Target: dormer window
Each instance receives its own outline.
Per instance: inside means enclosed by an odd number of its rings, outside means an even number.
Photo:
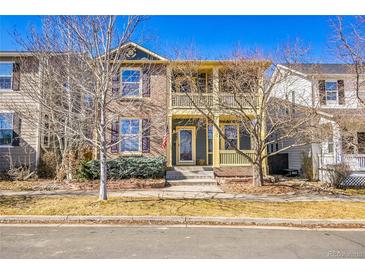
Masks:
[[[338,88],[337,81],[326,81],[325,83],[326,101],[329,102],[337,102],[338,94]]]
[[[0,65],[0,90],[12,90],[13,74],[13,63],[9,62],[1,62]]]

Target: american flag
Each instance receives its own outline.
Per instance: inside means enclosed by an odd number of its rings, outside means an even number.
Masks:
[[[167,127],[166,125],[165,130],[162,143],[161,146],[163,149],[166,149],[168,140],[168,125]]]

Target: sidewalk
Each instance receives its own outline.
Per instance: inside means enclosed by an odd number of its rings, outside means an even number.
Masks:
[[[299,196],[291,195],[282,195],[278,196],[270,195],[255,195],[239,194],[225,193],[217,186],[206,185],[208,186],[200,185],[202,186],[173,186],[160,189],[133,190],[129,190],[107,193],[111,197],[131,197],[138,198],[147,197],[165,199],[228,199],[252,201],[266,201],[270,202],[299,201],[342,201],[365,202],[365,196],[357,196],[335,195],[330,196],[316,195],[303,195]],[[39,196],[64,195],[97,195],[97,191],[82,191],[60,190],[55,191],[0,191],[0,196],[6,196],[25,195],[30,196],[35,195]]]

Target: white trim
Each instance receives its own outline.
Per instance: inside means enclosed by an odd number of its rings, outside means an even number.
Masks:
[[[143,96],[143,72],[141,67],[122,67],[120,71],[120,97],[123,98],[131,98],[129,99],[142,98]],[[140,73],[139,89],[139,93],[138,96],[123,96],[123,76],[122,78],[123,71],[127,71],[125,70],[130,70],[139,71]],[[125,82],[128,83],[138,83],[136,82]]]
[[[119,147],[119,153],[121,153],[123,155],[141,155],[142,153],[142,127],[143,119],[135,117],[124,117],[126,118],[121,118],[119,121],[119,127],[120,143],[118,147]],[[138,144],[138,151],[122,151],[122,139],[124,134],[122,134],[122,125],[121,125],[123,120],[138,120],[139,122]],[[126,134],[129,135],[138,135],[136,134]]]

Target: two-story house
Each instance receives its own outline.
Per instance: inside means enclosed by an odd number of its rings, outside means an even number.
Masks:
[[[365,117],[365,113],[364,106],[361,101],[365,94],[364,75],[360,75],[360,82],[356,81],[356,76],[352,66],[344,64],[298,64],[294,65],[279,65],[277,70],[287,74],[285,80],[275,88],[274,96],[282,99],[289,100],[294,104],[316,108],[321,117],[319,122],[329,129],[329,133],[325,140],[318,144],[309,144],[305,146],[292,148],[282,153],[287,155],[288,161],[288,168],[303,170],[303,153],[309,154],[312,158],[314,170],[316,177],[322,180],[326,180],[326,172],[331,165],[342,163],[348,164],[351,170],[355,172],[365,170],[365,129],[364,125]]]
[[[242,150],[251,154],[253,146],[251,139],[242,129],[237,122],[239,118],[226,109],[221,107],[221,101],[234,103],[233,95],[228,93],[222,83],[223,61],[198,61],[198,70],[194,75],[194,79],[199,82],[199,93],[194,93],[185,85],[177,82],[175,67],[187,64],[191,61],[171,61],[137,44],[131,42],[125,45],[125,56],[120,70],[112,80],[112,94],[117,102],[110,106],[110,114],[116,113],[110,126],[110,139],[114,141],[120,140],[117,145],[112,146],[109,152],[109,158],[134,155],[143,156],[166,156],[168,167],[183,166],[203,166],[209,169],[241,166],[252,167],[248,160],[233,149],[231,145],[235,144]],[[32,155],[31,162],[33,166],[37,165],[39,157],[39,149],[42,138],[36,125],[29,125],[22,120],[21,131],[17,127],[16,120],[9,103],[20,96],[22,103],[27,104],[21,93],[22,89],[21,79],[28,72],[18,71],[16,60],[18,53],[1,53],[4,62],[0,63],[0,80],[1,88],[0,97],[1,125],[0,155],[3,170],[9,167],[5,162],[6,155],[10,152],[14,159],[18,159],[17,164],[27,164],[26,160]],[[208,122],[208,119],[197,110],[196,106],[211,108],[212,118],[228,138],[229,142],[223,140],[214,126]],[[23,149],[17,148],[16,138],[20,138]],[[247,107],[247,115],[254,121],[254,115]],[[24,137],[27,132],[34,133],[31,137]],[[262,70],[257,76],[260,80],[263,76]]]

